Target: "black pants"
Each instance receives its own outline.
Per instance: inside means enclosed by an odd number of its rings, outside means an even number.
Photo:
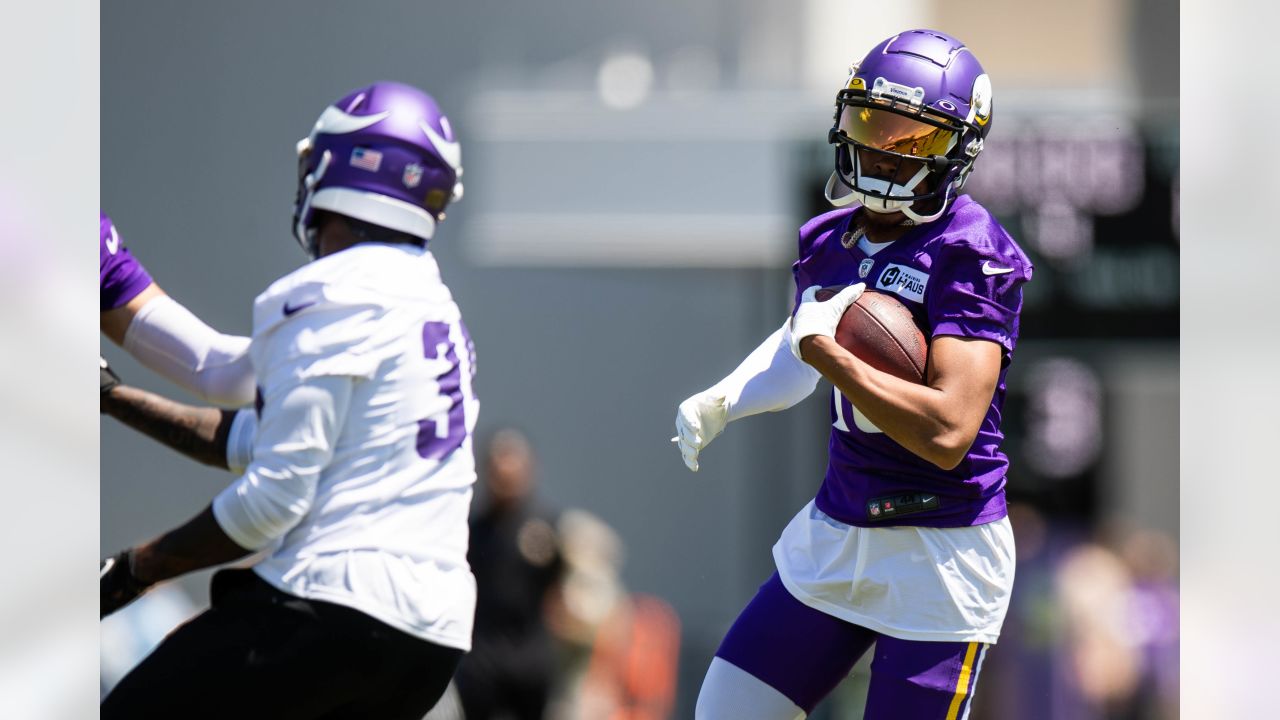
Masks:
[[[101,718],[143,719],[236,718],[336,720],[350,718],[421,720],[443,694],[463,652],[437,645],[397,630],[365,614],[337,604],[302,599],[277,590],[248,569],[218,571],[211,583],[211,608],[179,628],[119,683],[101,705]]]
[[[489,637],[477,635],[472,652],[463,659],[458,669],[455,681],[466,720],[543,720],[553,683],[556,659],[550,636],[543,632],[534,632],[519,638]]]

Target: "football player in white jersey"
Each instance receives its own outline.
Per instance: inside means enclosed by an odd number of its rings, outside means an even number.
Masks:
[[[220,570],[212,579],[210,610],[181,626],[104,699],[101,717],[421,718],[443,693],[463,652],[470,648],[476,585],[467,563],[467,521],[475,476],[471,437],[478,405],[471,388],[474,364],[472,343],[427,244],[448,203],[461,196],[459,147],[447,120],[430,96],[404,84],[381,82],[354,91],[326,109],[299,148],[300,174],[294,233],[314,261],[270,285],[256,300],[250,356],[259,387],[251,459],[245,472],[189,523],[106,560],[101,576],[102,615],[121,608],[155,583],[260,552],[262,558],[249,569]]]

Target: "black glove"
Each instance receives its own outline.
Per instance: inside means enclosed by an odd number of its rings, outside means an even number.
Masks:
[[[104,618],[127,605],[147,590],[147,586],[136,579],[133,574],[131,564],[132,550],[125,550],[110,558],[102,560],[100,566],[100,618]]]
[[[100,394],[104,395],[116,386],[121,384],[121,380],[110,367],[108,363],[104,358],[100,356]]]

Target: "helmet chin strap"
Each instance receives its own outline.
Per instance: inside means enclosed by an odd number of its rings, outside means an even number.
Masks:
[[[908,191],[916,186],[927,177],[930,168],[926,165],[921,167],[913,177],[902,183],[897,183],[877,178],[855,175],[855,182],[849,183],[854,188],[850,194],[857,199],[871,212],[886,214],[903,211],[911,206],[913,201],[888,200],[868,193],[872,192],[885,196],[892,195],[893,187],[900,187]]]
[[[944,214],[952,199],[953,186],[948,187],[938,211],[928,214],[921,214],[913,210],[914,201],[896,201],[870,195],[863,191],[851,189],[841,180],[838,171],[832,173],[824,189],[824,196],[834,207],[844,207],[858,200],[867,211],[879,214],[904,213],[908,224],[922,224],[936,220]],[[882,195],[889,195],[896,184],[908,188],[917,186],[929,173],[928,166],[921,168],[910,180],[901,184],[875,178],[859,177],[857,185]],[[840,190],[844,194],[837,195]]]
[[[855,199],[850,190],[840,181],[838,172],[833,172],[829,178],[824,189],[824,195],[827,201],[835,207],[843,207],[853,203]],[[837,196],[836,191],[843,193]]]
[[[944,193],[943,202],[941,202],[937,211],[928,215],[922,215],[915,212],[908,206],[901,209],[905,216],[916,224],[922,224],[934,221],[942,216],[951,202],[953,186],[949,185]]]

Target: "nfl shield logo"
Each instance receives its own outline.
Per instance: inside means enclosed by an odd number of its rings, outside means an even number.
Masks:
[[[866,258],[859,264],[858,273],[859,278],[864,278],[868,276],[874,264],[874,260],[870,258]]]
[[[403,173],[402,180],[404,184],[407,188],[414,188],[418,186],[422,178],[424,167],[418,164],[413,163],[406,166]]]

